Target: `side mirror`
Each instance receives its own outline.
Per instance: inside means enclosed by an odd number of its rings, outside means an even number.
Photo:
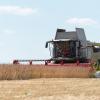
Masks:
[[[46,42],[45,48],[48,48],[48,42]]]

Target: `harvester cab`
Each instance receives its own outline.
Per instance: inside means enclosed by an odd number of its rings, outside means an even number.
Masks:
[[[51,44],[52,46],[49,45],[50,50],[49,48],[50,52],[50,53],[52,57],[51,59],[56,61],[53,62],[58,63],[62,60],[67,63],[68,62],[73,62],[77,59],[76,58],[78,59],[80,54],[79,50],[80,48],[80,42],[78,41],[73,41],[69,39],[58,39],[60,40],[56,40],[48,41],[46,44],[46,49],[48,46],[48,44]]]
[[[52,58],[51,58],[54,62],[55,63],[60,63],[62,61],[65,63],[70,63],[74,62],[79,61],[84,63],[89,61],[89,59],[91,59],[92,54],[93,50],[92,46],[88,46],[87,43],[86,37],[83,29],[79,28],[76,28],[76,31],[65,32],[67,31],[63,29],[57,29],[56,35],[54,40],[46,42],[46,49],[49,45],[50,54],[52,54]],[[50,45],[50,44],[52,44],[52,49]]]

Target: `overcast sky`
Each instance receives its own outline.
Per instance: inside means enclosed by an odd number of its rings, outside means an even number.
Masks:
[[[64,28],[67,30],[71,30],[69,31],[75,30],[76,27],[80,27],[84,28],[86,35],[88,40],[99,42],[100,42],[100,0],[0,0],[0,61],[1,63],[5,63],[12,62],[13,59],[29,59],[42,58],[46,58],[50,57],[49,54],[49,50],[45,48],[45,42],[49,40],[53,39],[54,36],[57,28]]]

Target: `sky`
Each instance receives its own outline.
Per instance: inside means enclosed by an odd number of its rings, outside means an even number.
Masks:
[[[56,31],[57,28],[62,28],[67,30],[68,31],[74,31],[76,27],[80,28],[84,28],[86,35],[88,40],[95,42],[100,42],[100,10],[100,0],[0,0],[0,63],[11,63],[15,59],[43,59],[50,58],[49,50],[45,48],[45,42],[54,38]]]

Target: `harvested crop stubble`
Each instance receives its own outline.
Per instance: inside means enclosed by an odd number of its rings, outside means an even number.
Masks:
[[[89,67],[79,67],[77,66],[73,67],[69,66],[71,67],[61,66],[53,66],[37,65],[21,65],[3,64],[5,65],[0,65],[0,79],[3,80],[12,80],[21,79],[25,79],[40,78],[67,78],[65,77],[70,78],[86,78],[90,76],[91,72],[91,68]]]
[[[0,100],[100,100],[100,79],[94,78],[62,78],[39,78],[41,79],[24,80],[20,80],[4,81],[0,81]]]

